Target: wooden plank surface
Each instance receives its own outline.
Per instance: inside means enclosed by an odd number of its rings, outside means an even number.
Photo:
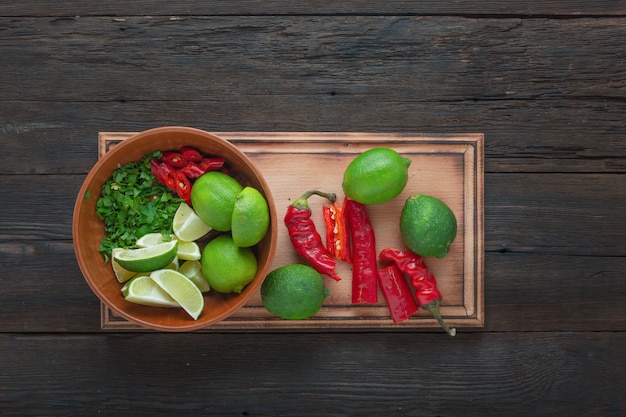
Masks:
[[[212,132],[232,142],[248,155],[261,171],[270,186],[277,205],[278,218],[283,220],[287,206],[307,189],[319,189],[337,193],[340,202],[343,198],[341,182],[345,168],[359,153],[374,147],[391,147],[412,161],[409,171],[409,182],[400,196],[388,203],[368,207],[376,235],[377,251],[389,247],[404,248],[397,224],[404,201],[412,194],[417,192],[436,196],[446,201],[456,214],[459,231],[449,254],[443,259],[428,259],[429,266],[437,278],[439,288],[444,295],[441,311],[448,324],[457,327],[480,327],[484,324],[483,303],[483,134],[438,135],[410,134],[291,132]],[[381,294],[379,303],[370,305],[351,305],[351,269],[348,264],[339,262],[337,272],[343,279],[338,283],[326,277],[326,284],[331,294],[320,311],[312,318],[301,321],[289,321],[276,318],[265,310],[258,292],[248,303],[229,318],[210,327],[206,331],[254,329],[258,330],[287,329],[298,330],[311,329],[438,328],[438,323],[424,310],[403,323],[393,325]],[[289,264],[302,262],[292,247],[284,227],[280,227],[275,258],[270,270]],[[102,304],[102,328],[108,330],[141,328],[124,320]],[[98,138],[99,155],[104,155],[110,147],[129,137],[132,133],[102,132]],[[321,208],[324,202],[312,199],[310,203],[318,229],[323,231]]]
[[[464,334],[451,338],[436,334],[323,333],[319,334],[210,334],[200,334],[34,335],[28,337],[0,334],[0,349],[3,353],[3,375],[10,383],[0,385],[0,410],[4,416],[28,417],[45,415],[222,416],[429,416],[601,416],[620,417],[626,410],[623,394],[626,390],[622,347],[626,345],[625,333],[511,332]],[[43,381],[33,390],[33,380]]]

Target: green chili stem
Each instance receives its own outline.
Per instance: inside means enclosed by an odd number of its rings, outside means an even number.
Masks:
[[[440,310],[440,300],[436,300],[432,302],[422,306],[422,308],[430,312],[438,322],[443,329],[451,336],[456,336],[456,329],[448,327],[448,326],[444,321],[441,315]]]

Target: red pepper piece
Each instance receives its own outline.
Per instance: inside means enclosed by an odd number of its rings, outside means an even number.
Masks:
[[[407,320],[410,316],[418,311],[418,307],[414,299],[405,277],[397,265],[392,264],[387,267],[378,271],[378,278],[381,290],[385,299],[393,321],[399,323]]]
[[[338,259],[343,261],[350,262],[350,255],[349,251],[350,245],[345,214],[345,199],[344,202],[344,206],[340,207],[337,201],[328,206],[323,206],[323,214],[326,225],[326,247],[328,251]]]
[[[184,174],[187,178],[194,179],[198,178],[206,172],[206,170],[204,170],[197,164],[193,162],[189,161],[185,166],[180,169],[180,172]]]
[[[198,164],[205,172],[218,170],[223,168],[225,161],[225,159],[221,157],[208,157],[202,159]]]
[[[177,192],[176,188],[177,176],[177,171],[169,164],[164,162],[160,162],[159,167],[161,171],[163,178],[163,184],[169,188],[174,192]]]
[[[166,163],[173,167],[178,168],[184,167],[187,161],[180,153],[172,151],[163,152],[161,157],[161,161]]]
[[[166,183],[163,170],[161,169],[160,162],[156,159],[151,159],[150,164],[151,171],[153,175],[161,185],[166,185]]]
[[[191,190],[192,186],[188,178],[180,171],[176,171],[176,192],[179,197],[189,205],[191,205]]]
[[[202,154],[196,149],[190,146],[183,146],[179,148],[180,152],[185,160],[197,163],[202,162],[203,158]]]
[[[427,266],[423,257],[408,251],[388,248],[383,250],[380,254],[380,258],[386,260],[393,261],[401,271],[409,276],[411,284],[416,290],[415,297],[419,306],[432,314],[441,326],[451,337],[456,334],[456,328],[449,328],[441,316],[440,312],[441,294],[437,287],[436,279]]]
[[[294,201],[288,208],[284,220],[292,244],[298,253],[310,263],[312,267],[320,273],[328,276],[337,281],[341,279],[336,273],[336,260],[327,250],[324,246],[320,235],[317,231],[314,223],[311,218],[311,210],[306,199],[315,194],[324,197],[334,202],[336,198],[334,194],[328,194],[316,190],[312,190],[305,193]]]
[[[352,303],[358,304],[363,303],[378,303],[376,248],[374,231],[365,205],[350,199],[346,199],[347,215],[350,231],[352,243]]]

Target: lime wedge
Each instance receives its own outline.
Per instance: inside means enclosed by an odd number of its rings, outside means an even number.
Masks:
[[[178,246],[177,253],[178,258],[182,260],[200,260],[201,256],[201,252],[199,246],[194,242],[190,242],[180,241]]]
[[[199,317],[203,310],[204,306],[204,298],[201,292],[195,284],[183,274],[177,271],[166,269],[151,272],[150,278],[167,293],[195,320]]]
[[[178,240],[172,241],[144,248],[134,249],[124,249],[115,254],[113,258],[120,266],[129,271],[140,272],[154,271],[165,267],[176,259]]]
[[[175,239],[175,236],[165,236],[161,233],[149,233],[136,240],[136,244],[139,248],[143,248],[171,241],[171,240]]]
[[[183,263],[180,267],[178,271],[184,275],[192,281],[199,288],[202,293],[210,291],[210,287],[208,281],[204,277],[201,271],[201,265],[200,261],[196,260],[191,260]]]
[[[203,222],[193,209],[187,204],[183,202],[176,211],[173,222],[173,232],[181,241],[192,242],[204,236],[211,230],[210,226]]]
[[[160,287],[148,276],[138,276],[126,283],[122,289],[125,300],[138,304],[150,306],[165,307],[180,307],[180,305],[167,293]]]
[[[113,258],[111,260],[113,270],[118,282],[122,283],[126,282],[136,275],[136,272],[130,271],[122,267],[115,259],[115,254],[119,252],[125,250],[122,248],[114,248],[112,251]]]

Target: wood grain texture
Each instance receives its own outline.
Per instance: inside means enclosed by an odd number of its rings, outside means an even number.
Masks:
[[[7,144],[0,173],[85,173],[96,160],[90,140],[98,131],[138,131],[169,124],[183,124],[211,131],[356,131],[485,132],[486,172],[626,172],[625,105],[626,53],[621,46],[626,43],[622,18],[558,20],[502,18],[473,19],[435,16],[219,17],[192,16],[183,20],[138,16],[119,22],[107,17],[74,18],[57,22],[33,18],[0,19],[3,59],[12,65],[0,67],[2,81],[0,139]],[[68,145],[77,160],[65,165]],[[33,150],[28,156],[22,152],[22,145]]]
[[[0,410],[4,416],[62,415],[66,416],[107,415],[159,416],[164,415],[208,416],[442,416],[446,415],[517,416],[539,415],[580,416],[618,416],[626,413],[623,353],[618,347],[626,344],[624,333],[540,333],[466,334],[453,339],[432,334],[399,334],[391,338],[386,334],[270,334],[252,339],[247,335],[132,334],[126,335],[34,335],[30,336],[0,335],[1,364],[7,383],[0,386]],[[33,391],[32,380],[44,380]]]
[[[124,2],[119,0],[93,3],[73,0],[63,2],[30,0],[17,3],[0,4],[0,16],[22,16],[69,17],[78,16],[175,15],[294,15],[365,14],[398,15],[415,14],[492,15],[520,15],[524,16],[541,15],[569,16],[592,15],[599,16],[622,15],[626,14],[626,3],[621,0],[600,0],[592,2],[577,0],[563,0],[546,2],[538,0],[526,0],[514,2],[463,0],[451,2],[430,0],[417,2],[402,0],[390,0],[380,4],[353,0],[343,1],[321,0],[314,3],[283,0],[270,2],[257,0],[206,2],[184,1],[169,2],[165,0]]]

